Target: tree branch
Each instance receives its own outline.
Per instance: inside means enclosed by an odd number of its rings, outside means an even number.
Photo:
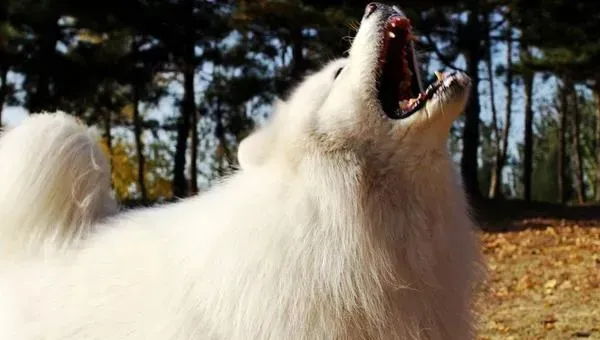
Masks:
[[[429,46],[433,51],[434,53],[441,62],[448,67],[454,70],[462,72],[466,72],[462,69],[458,67],[457,67],[445,56],[443,54],[437,47],[437,46],[429,34],[425,34],[426,39]]]

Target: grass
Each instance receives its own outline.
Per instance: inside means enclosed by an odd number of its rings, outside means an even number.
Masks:
[[[499,232],[497,227],[485,228],[492,231],[482,232],[481,236],[484,252],[489,269],[488,279],[481,291],[478,300],[478,308],[481,314],[479,340],[512,339],[600,339],[600,220],[574,221],[570,222],[548,218],[538,218],[525,220]]]

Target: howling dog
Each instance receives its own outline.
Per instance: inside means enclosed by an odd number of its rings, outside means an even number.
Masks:
[[[275,103],[271,120],[241,143],[238,157],[241,169],[206,193],[166,206],[147,208],[98,219],[89,235],[63,251],[46,253],[0,267],[0,339],[22,340],[191,339],[239,340],[396,339],[473,340],[472,296],[480,255],[467,203],[446,146],[451,124],[463,112],[470,90],[470,79],[463,73],[444,74],[422,91],[412,40],[410,22],[398,8],[372,2],[368,5],[347,59],[334,60],[299,83],[286,100]],[[42,181],[18,188],[28,197],[71,186],[71,180],[92,170],[94,165],[74,161],[68,176],[40,175],[55,181],[50,187]],[[2,228],[45,228],[62,207],[41,205],[27,218],[14,218]],[[26,159],[33,168],[61,169],[70,158],[59,154],[52,157]],[[77,125],[65,115],[44,116],[26,121],[23,126],[61,121],[65,130]],[[8,202],[4,198],[6,213],[17,204],[34,204],[31,200]],[[55,226],[64,230],[77,230],[80,226]],[[45,136],[35,135],[34,143],[44,143]],[[3,158],[3,167],[11,167],[11,161]],[[14,214],[26,214],[26,208],[15,210]],[[22,144],[32,139],[22,135]],[[59,209],[48,214],[42,209]],[[73,218],[63,223],[80,223]]]

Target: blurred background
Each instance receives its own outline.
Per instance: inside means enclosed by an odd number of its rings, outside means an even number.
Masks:
[[[272,0],[236,1],[184,0],[0,0],[0,96],[1,122],[4,127],[17,125],[32,112],[66,110],[99,130],[104,148],[112,163],[114,192],[125,206],[147,205],[193,195],[236,168],[236,145],[269,114],[272,100],[282,95],[305,74],[331,59],[345,55],[368,1],[335,0],[329,1]],[[600,201],[600,2],[568,0],[405,0],[396,2],[414,22],[424,79],[432,79],[433,71],[459,69],[469,73],[475,85],[469,107],[453,128],[449,146],[485,232],[480,235],[490,270],[489,282],[481,291],[481,339],[543,339],[600,338],[600,210],[596,204]]]
[[[58,0],[3,0],[0,9],[0,103],[3,125],[16,125],[31,112],[65,110],[101,130],[106,151],[112,158],[114,185],[120,200],[148,203],[197,193],[234,167],[237,143],[269,113],[272,99],[282,95],[307,72],[346,52],[364,11],[366,1],[246,1],[152,0],[92,1]],[[472,102],[454,129],[450,147],[472,198],[501,198],[560,203],[600,201],[600,111],[598,107],[600,69],[600,5],[596,2],[524,0],[448,1],[399,2],[415,25],[425,79],[431,79],[434,70],[466,70],[476,83]]]

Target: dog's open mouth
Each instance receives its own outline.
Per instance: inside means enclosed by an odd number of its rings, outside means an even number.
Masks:
[[[436,91],[444,78],[442,74],[436,72],[437,80],[424,90],[420,81],[418,64],[416,60],[410,20],[403,16],[396,14],[388,18],[383,29],[383,44],[379,64],[379,78],[377,83],[378,97],[383,110],[388,117],[394,119],[407,118],[423,107]]]

